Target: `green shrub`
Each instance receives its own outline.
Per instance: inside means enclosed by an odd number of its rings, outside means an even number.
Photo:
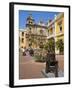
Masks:
[[[59,51],[60,54],[63,54],[64,52],[64,43],[62,39],[59,39],[56,43],[56,47]]]
[[[34,58],[35,56],[35,61],[38,62],[45,62],[45,57],[44,57],[41,55],[35,55]]]

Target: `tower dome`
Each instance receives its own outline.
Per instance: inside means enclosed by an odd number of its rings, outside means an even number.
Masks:
[[[27,16],[27,22],[26,20],[27,24],[33,25],[34,24],[34,20],[32,16],[32,14],[29,14],[28,18]]]

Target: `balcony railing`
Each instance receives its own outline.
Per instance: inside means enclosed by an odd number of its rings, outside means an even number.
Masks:
[[[48,35],[47,38],[48,39],[54,37],[55,37],[55,33],[52,33]]]

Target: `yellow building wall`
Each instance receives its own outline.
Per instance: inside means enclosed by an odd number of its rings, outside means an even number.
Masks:
[[[20,43],[20,48],[22,48],[23,46],[23,48],[27,46],[26,34],[26,32],[24,32],[24,36],[22,36],[22,32],[21,31],[19,36],[20,38],[19,45]],[[24,40],[24,42],[22,42],[22,37]]]
[[[60,39],[64,40],[64,34],[62,35],[60,35],[56,37],[58,41]]]
[[[60,18],[56,20],[55,23],[55,42],[59,40],[60,39],[62,39],[64,42],[64,15],[60,16],[62,17],[58,17]],[[60,31],[59,24],[60,23],[62,22],[61,26],[62,24],[62,31]],[[56,46],[55,49],[56,54],[59,54],[59,50],[56,49]]]
[[[60,39],[62,39],[64,42],[64,34],[60,35],[55,37],[55,42]]]
[[[56,35],[60,33],[59,25],[59,22],[62,22],[62,32],[61,33],[64,33],[64,17],[61,18],[55,22],[55,28],[56,30],[55,31]]]

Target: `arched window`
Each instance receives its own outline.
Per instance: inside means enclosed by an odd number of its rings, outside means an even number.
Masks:
[[[41,34],[43,34],[43,30],[41,28],[40,33]]]
[[[22,43],[24,43],[24,38],[22,38]]]
[[[24,32],[22,32],[22,36],[24,36]]]

